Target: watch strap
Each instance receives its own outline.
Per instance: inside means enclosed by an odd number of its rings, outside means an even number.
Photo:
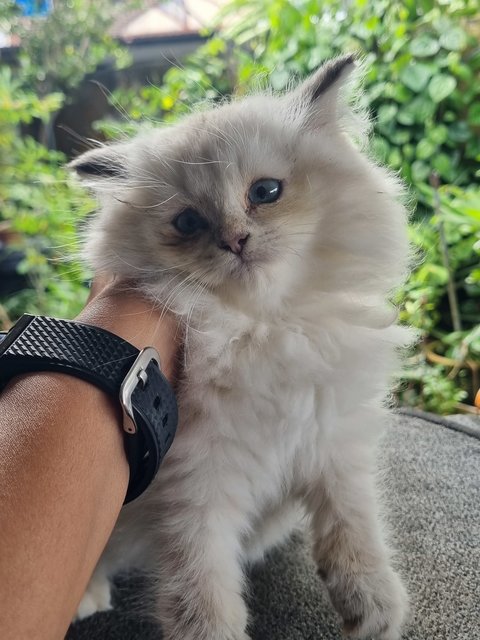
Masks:
[[[24,314],[12,328],[0,345],[0,354],[2,358],[2,365],[0,369],[0,381],[8,371],[8,377],[35,370],[42,371],[47,370],[67,373],[70,368],[72,374],[98,386],[111,395],[118,394],[119,387],[139,352],[132,344],[105,330],[81,323]]]
[[[0,343],[0,390],[15,375],[36,371],[51,371],[70,374],[94,384],[116,399],[119,398],[121,386],[140,353],[132,344],[103,329],[80,323],[39,316],[24,315]],[[125,502],[129,502],[142,493],[152,480],[174,437],[177,421],[177,407],[175,397],[169,384],[163,375],[155,359],[150,359],[131,392],[131,408],[134,420],[134,429],[124,430],[124,445],[130,467],[130,480]]]

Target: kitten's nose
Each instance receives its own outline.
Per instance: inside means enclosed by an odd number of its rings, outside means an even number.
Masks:
[[[227,241],[223,241],[219,246],[223,249],[232,252],[236,254],[241,254],[251,234],[247,234],[245,235],[238,235]]]

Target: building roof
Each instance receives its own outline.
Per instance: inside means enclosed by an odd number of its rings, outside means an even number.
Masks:
[[[195,34],[212,24],[220,9],[225,5],[227,0],[169,0],[165,2],[148,2],[149,6],[122,17],[116,21],[112,28],[112,35],[127,43],[142,39],[169,37],[173,36]]]
[[[161,2],[157,0],[144,0],[142,9],[127,12],[115,21],[110,32],[113,36],[126,44],[132,44],[138,41],[142,41],[167,39],[176,36],[189,36],[197,34],[203,29],[212,25],[221,8],[227,4],[228,0],[169,0]],[[17,36],[6,33],[0,31],[0,48],[16,48],[20,46],[20,42]]]

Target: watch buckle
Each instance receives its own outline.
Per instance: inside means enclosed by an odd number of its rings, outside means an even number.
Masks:
[[[140,385],[144,388],[148,382],[147,367],[153,359],[160,369],[160,359],[158,353],[154,347],[147,347],[142,349],[121,384],[119,397],[123,413],[123,428],[125,432],[132,435],[136,433],[137,429],[131,400],[134,390]]]

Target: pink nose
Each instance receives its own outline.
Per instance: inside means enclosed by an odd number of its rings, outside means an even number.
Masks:
[[[233,252],[235,254],[241,254],[251,234],[245,235],[238,235],[231,239],[227,241],[225,241],[219,245],[222,249]]]

